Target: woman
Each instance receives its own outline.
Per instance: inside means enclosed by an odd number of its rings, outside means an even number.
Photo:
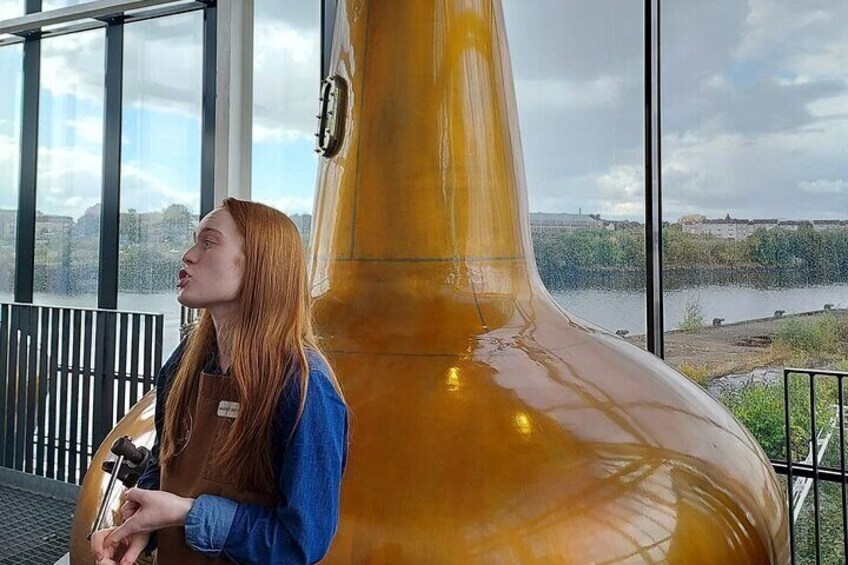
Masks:
[[[198,325],[162,367],[157,382],[155,457],[135,487],[127,492],[122,525],[94,533],[91,545],[98,564],[131,564],[146,547],[150,551],[158,542],[158,562],[163,565],[219,562],[256,563],[313,563],[325,556],[338,524],[340,483],[347,456],[348,415],[338,381],[317,346],[311,325],[303,246],[294,224],[283,214],[265,205],[228,198],[198,224],[194,245],[184,255],[178,283],[178,300],[185,306],[205,309]]]

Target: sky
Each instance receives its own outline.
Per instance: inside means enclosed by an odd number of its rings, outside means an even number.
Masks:
[[[663,210],[669,222],[692,212],[714,217],[826,219],[848,218],[848,4],[842,0],[727,0],[720,2],[681,0],[663,3],[662,38]],[[531,212],[597,213],[609,219],[643,219],[643,3],[630,0],[503,0],[514,74]],[[177,202],[199,208],[200,15],[196,13],[126,26],[124,98],[122,208],[149,212]],[[253,197],[293,214],[312,211],[317,161],[312,151],[319,76],[318,3],[301,0],[255,0]],[[99,200],[101,175],[104,33],[98,30],[43,41],[38,209],[77,217]],[[16,207],[21,47],[0,47],[0,180],[0,208]],[[0,18],[18,15],[22,1],[0,0]]]

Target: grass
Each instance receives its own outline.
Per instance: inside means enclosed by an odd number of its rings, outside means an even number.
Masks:
[[[720,400],[753,434],[770,457],[782,459],[785,455],[784,389],[781,381],[770,385],[749,385],[733,391],[727,391],[721,394]],[[811,436],[810,429],[810,401],[809,380],[806,376],[793,374],[789,376],[791,444],[793,456],[796,460],[803,459],[807,452]],[[816,386],[816,407],[817,429],[826,424],[833,415],[832,405],[837,401],[837,388],[835,379],[824,379]]]
[[[814,321],[804,321],[797,319],[788,320],[779,328],[774,337],[774,346],[792,352],[809,354],[826,353],[836,353],[839,347],[842,329],[840,323],[833,314],[825,315]]]
[[[699,333],[704,329],[703,312],[703,308],[698,299],[688,300],[687,301],[684,308],[684,317],[678,327],[682,331],[688,333]]]
[[[706,387],[710,380],[712,375],[710,368],[705,365],[698,365],[682,362],[676,369],[694,382],[702,387]]]

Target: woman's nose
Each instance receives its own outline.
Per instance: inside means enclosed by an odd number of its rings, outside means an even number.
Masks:
[[[194,252],[195,246],[190,247],[184,254],[182,258],[182,262],[187,265],[193,264],[197,261]]]

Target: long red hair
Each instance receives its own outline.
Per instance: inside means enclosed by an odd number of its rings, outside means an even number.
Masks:
[[[241,289],[237,299],[238,313],[228,334],[232,363],[230,372],[236,388],[241,409],[229,433],[218,452],[219,462],[234,484],[242,488],[274,489],[274,479],[271,458],[271,431],[280,394],[292,378],[298,379],[300,400],[296,423],[303,413],[309,381],[309,363],[306,353],[307,347],[323,357],[314,334],[310,311],[305,253],[301,239],[293,222],[282,212],[258,203],[228,198],[222,204],[234,219],[244,241],[245,266]],[[198,388],[198,376],[215,342],[215,329],[211,316],[204,313],[188,338],[185,351],[168,393],[163,433],[160,439],[160,461],[168,468],[176,457],[180,423],[190,412]],[[343,400],[340,384],[331,368],[328,376]]]

